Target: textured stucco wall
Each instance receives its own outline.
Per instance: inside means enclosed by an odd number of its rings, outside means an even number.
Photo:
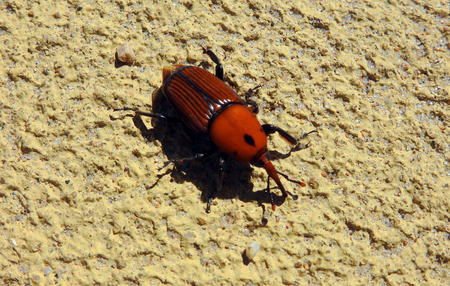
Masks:
[[[449,92],[448,2],[442,1],[148,1],[17,1],[0,1],[0,284],[9,285],[431,285],[448,284],[449,228],[448,146]],[[296,202],[289,198],[270,215],[268,225],[261,226],[262,208],[257,205],[266,184],[266,175],[263,169],[232,163],[228,169],[224,190],[214,201],[211,214],[206,214],[203,198],[215,185],[214,161],[193,162],[183,167],[163,166],[169,153],[187,155],[190,151],[177,127],[152,129],[151,119],[142,118],[150,131],[143,135],[130,118],[111,110],[125,105],[151,111],[151,94],[160,86],[162,66],[180,63],[197,65],[210,60],[202,53],[201,46],[213,48],[224,64],[226,81],[240,94],[259,84],[263,85],[255,99],[260,108],[259,121],[278,125],[299,137],[304,131],[319,130],[305,140],[311,147],[274,162],[277,169],[307,183],[305,188],[283,180],[287,189],[301,196]],[[127,41],[137,54],[134,65],[116,68],[113,61],[116,48]],[[250,264],[244,265],[241,253],[251,241],[257,241],[262,248]],[[285,153],[290,147],[274,133],[268,147]]]

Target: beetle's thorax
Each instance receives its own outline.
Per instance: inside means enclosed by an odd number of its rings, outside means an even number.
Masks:
[[[238,161],[250,162],[261,149],[266,148],[267,144],[267,137],[258,121],[257,122],[256,116],[241,104],[233,104],[221,112],[210,124],[209,134],[213,142],[224,152],[228,154]]]

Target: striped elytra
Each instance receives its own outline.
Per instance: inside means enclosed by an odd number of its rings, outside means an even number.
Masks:
[[[243,104],[239,96],[227,85],[221,80],[206,70],[192,66],[175,65],[171,67],[165,67],[163,71],[163,83],[162,90],[165,95],[179,113],[185,124],[189,126],[194,132],[201,133],[207,133],[211,120],[232,103]]]

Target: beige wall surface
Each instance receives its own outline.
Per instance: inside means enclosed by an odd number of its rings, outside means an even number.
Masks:
[[[4,1],[0,2],[0,285],[444,285],[449,283],[449,88],[448,3],[444,1],[283,1],[277,0],[227,1],[90,1]],[[259,106],[258,121],[279,126],[297,137],[310,130],[318,130],[301,141],[310,147],[293,152],[288,158],[273,158],[277,170],[306,183],[305,187],[281,178],[287,190],[299,195],[297,202],[289,198],[273,212],[265,190],[267,176],[264,169],[235,162],[227,164],[223,190],[215,196],[210,214],[205,213],[205,199],[217,182],[217,156],[180,165],[166,164],[167,160],[192,154],[199,147],[180,124],[172,125],[141,117],[147,131],[125,111],[116,112],[112,109],[126,106],[152,111],[152,95],[161,84],[163,67],[178,63],[202,66],[213,72],[211,61],[202,52],[202,47],[211,48],[223,62],[226,82],[242,96],[250,88],[263,85],[253,98]],[[115,65],[115,50],[126,42],[136,54],[129,65]],[[269,135],[269,148],[285,154],[290,146],[276,134]],[[244,264],[243,251],[254,240],[261,247],[251,263]],[[267,225],[261,224],[264,205],[269,219]],[[271,192],[277,197],[280,193],[272,181]]]

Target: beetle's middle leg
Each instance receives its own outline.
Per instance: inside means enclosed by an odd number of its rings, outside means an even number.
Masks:
[[[220,155],[219,156],[219,164],[218,169],[219,173],[218,175],[216,188],[208,194],[206,212],[210,214],[211,208],[211,206],[214,196],[222,191],[224,178],[225,174],[225,169],[226,161],[222,154]]]
[[[135,112],[135,114],[139,115],[144,116],[161,119],[173,122],[178,121],[179,121],[177,118],[171,117],[158,113],[151,113],[138,110],[133,108],[128,107],[125,107],[121,108],[115,108],[112,110],[117,111],[131,111]]]
[[[192,156],[174,159],[171,159],[165,162],[163,168],[171,163],[175,163],[181,165],[185,163],[185,162],[198,160],[210,157],[211,156],[216,153],[216,150],[210,150],[210,151],[203,153],[197,152],[199,153],[194,153]]]
[[[208,55],[212,61],[216,64],[215,70],[215,74],[218,79],[223,80],[223,76],[224,72],[223,71],[223,67],[218,57],[210,50],[203,47],[202,46],[203,52],[203,53]]]
[[[270,191],[270,177],[267,178],[267,183],[266,192],[269,196],[272,208],[272,210],[275,210],[275,205],[273,195]]]

